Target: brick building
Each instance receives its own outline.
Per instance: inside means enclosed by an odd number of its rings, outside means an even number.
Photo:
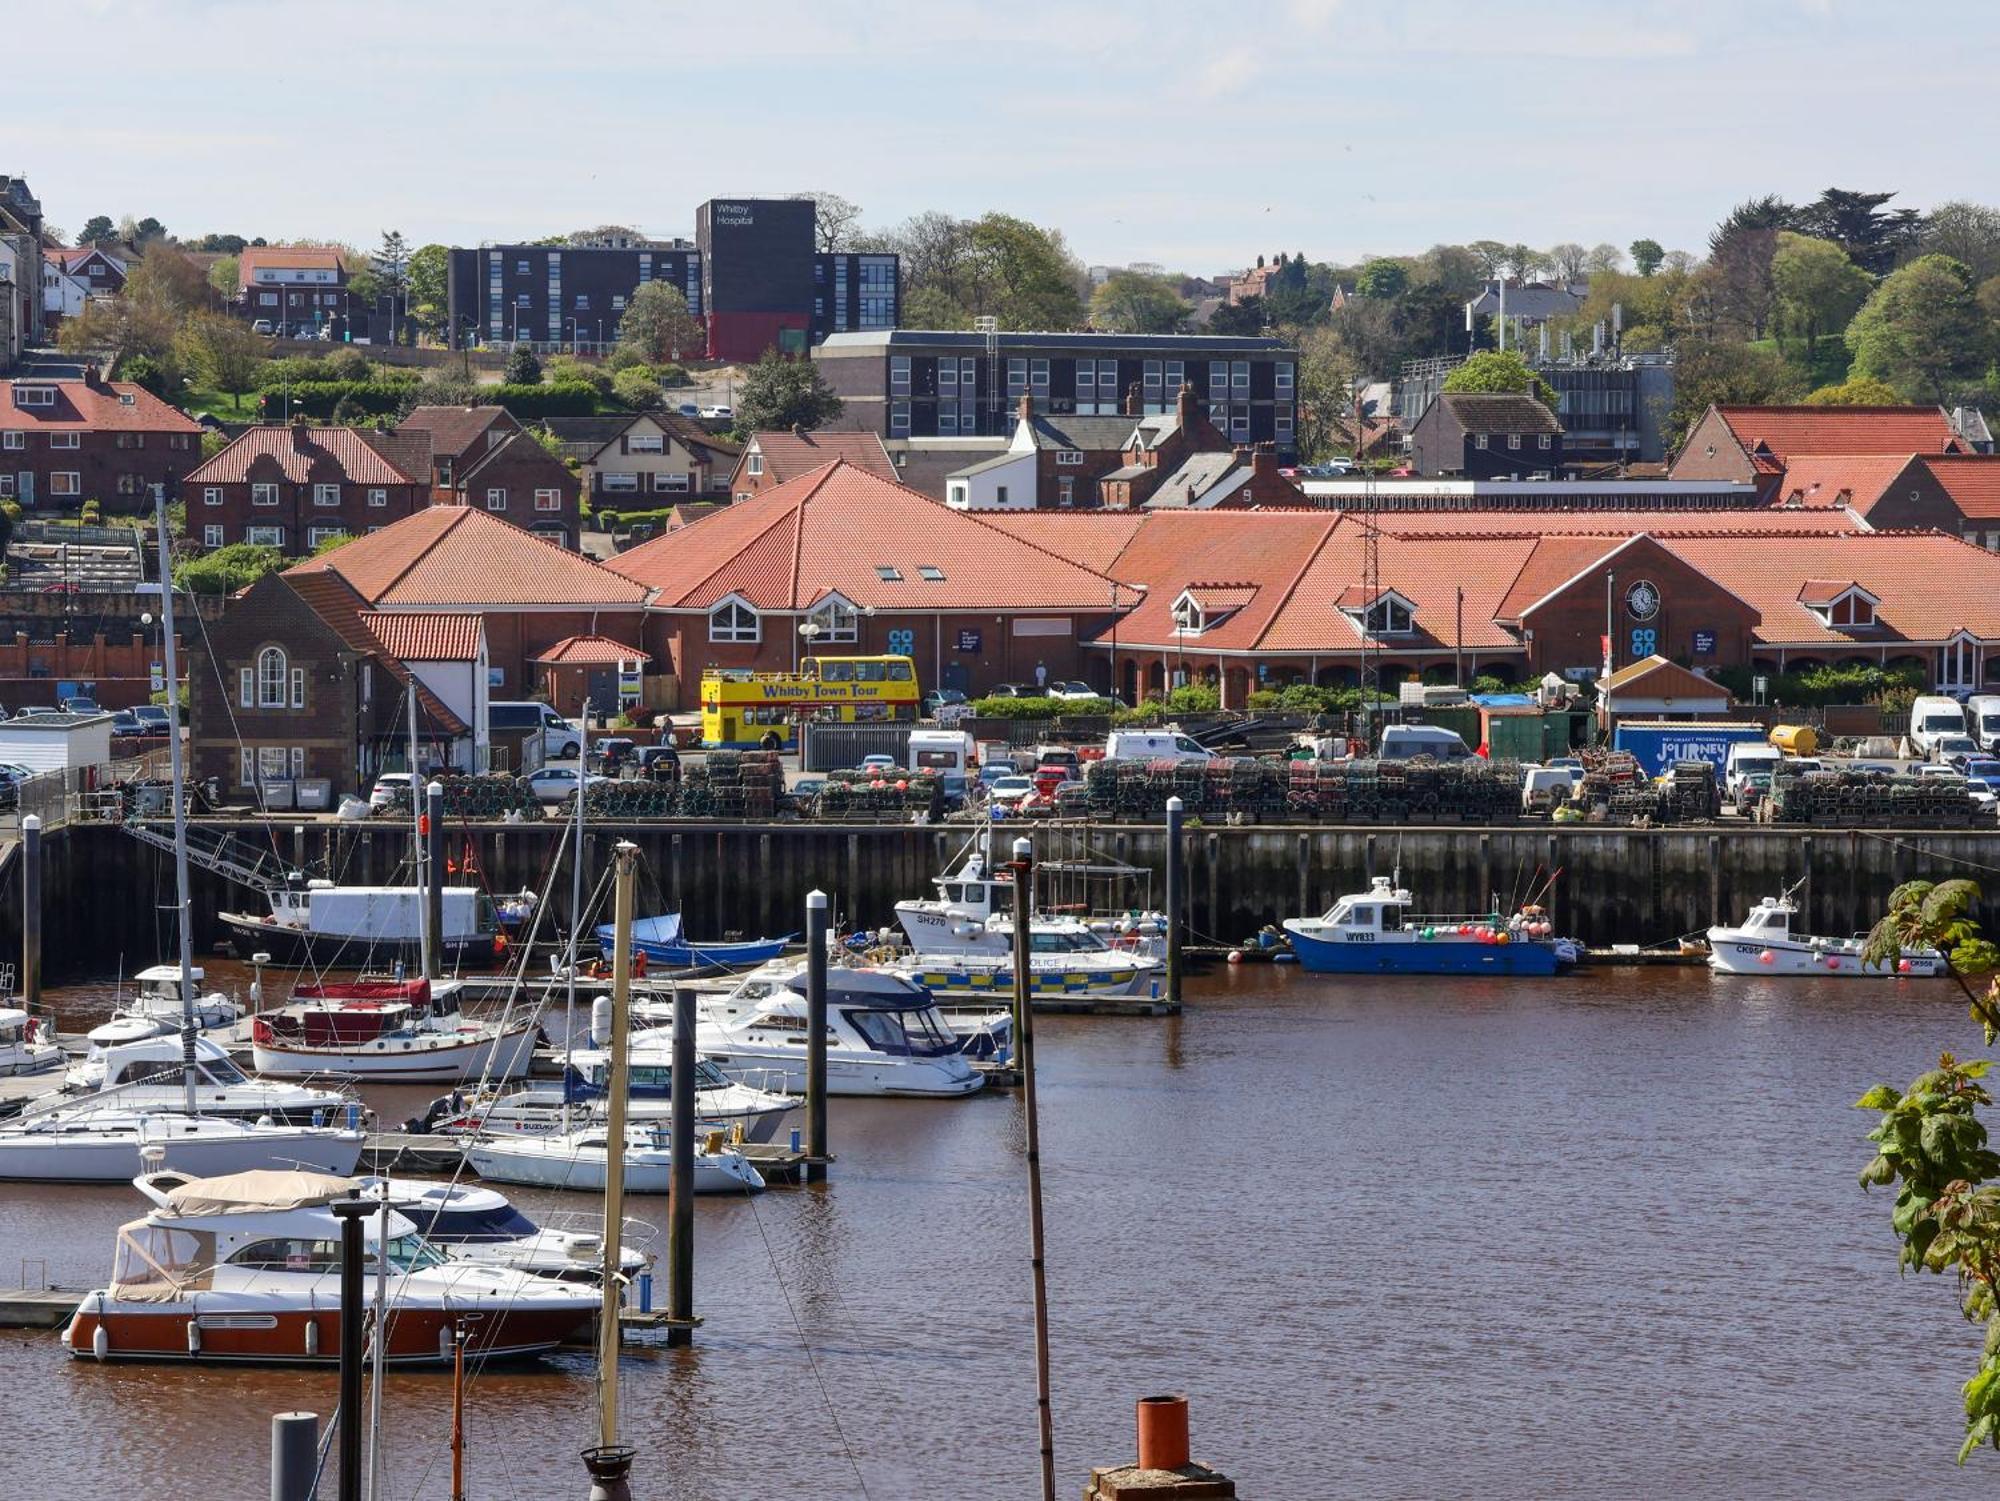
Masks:
[[[584,461],[583,471],[593,507],[650,509],[688,499],[728,495],[730,480],[742,451],[682,417],[661,413],[642,413],[628,419]]]
[[[653,591],[651,610],[662,631],[655,651],[680,678],[684,700],[707,666],[788,670],[802,653],[801,626],[817,628],[808,650],[841,654],[902,653],[914,657],[921,682],[976,692],[1006,681],[1034,681],[1038,665],[1052,679],[1081,676],[1084,641],[1135,593],[1050,548],[1020,539],[980,516],[953,510],[867,469],[838,459],[617,557],[610,566]]]
[[[1691,428],[1669,471],[1675,479],[1755,481],[1777,496],[1787,467],[1801,458],[1824,455],[1895,456],[1952,454],[1967,451],[1943,408],[1919,406],[1768,406],[1712,405]]]
[[[337,534],[363,537],[429,505],[428,450],[374,430],[339,427],[261,426],[250,429],[187,475],[182,491],[190,535],[209,548],[246,541],[271,545],[293,556],[306,555]]]
[[[520,424],[507,409],[497,406],[420,406],[414,408],[396,424],[399,433],[420,433],[426,435],[430,457],[429,480],[436,499],[455,504],[457,474],[511,434],[523,431]]]
[[[1525,394],[1446,393],[1437,396],[1410,430],[1408,444],[1411,466],[1419,475],[1488,480],[1498,478],[1555,478],[1561,471],[1564,460],[1564,430],[1554,414],[1538,400]]]
[[[510,523],[571,548],[578,544],[580,479],[533,436],[516,432],[501,436],[497,442],[456,470],[455,488],[456,504],[480,509]]]
[[[97,499],[105,513],[151,510],[151,487],[174,474],[186,474],[200,462],[200,425],[134,383],[102,381],[95,366],[87,365],[83,380],[0,379],[0,497],[17,501],[25,511],[79,508],[84,500]]]
[[[1191,386],[1183,385],[1176,393],[1171,410],[1141,417],[1128,436],[1119,467],[1099,479],[1098,502],[1106,508],[1128,509],[1145,504],[1167,478],[1196,454],[1232,451],[1235,446],[1209,418],[1206,405],[1197,399]]]
[[[790,432],[761,432],[752,434],[742,450],[729,481],[729,493],[739,502],[791,481],[836,459],[894,484],[900,478],[879,437],[873,434],[834,430],[808,431],[797,427]]]
[[[238,285],[233,306],[239,315],[255,323],[267,323],[277,335],[313,339],[324,337],[345,339],[353,312],[346,268],[340,251],[331,247],[293,246],[251,246],[238,254]]]

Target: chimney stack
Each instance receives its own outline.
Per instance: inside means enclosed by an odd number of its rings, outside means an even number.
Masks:
[[[791,425],[791,432],[793,436],[802,438],[806,436],[806,430],[802,424],[796,422]]]
[[[1124,396],[1123,415],[1136,418],[1142,415],[1143,409],[1140,383],[1134,381],[1128,387]]]
[[[1253,475],[1259,478],[1276,475],[1279,468],[1274,442],[1258,442],[1252,450],[1251,463]]]
[[[104,389],[99,368],[95,361],[84,363],[83,370],[83,380],[86,387],[92,390],[99,390]]]
[[[1018,420],[1022,422],[1032,422],[1033,416],[1033,399],[1031,394],[1024,392],[1019,398],[1017,408]]]
[[[1175,400],[1176,421],[1180,429],[1184,431],[1191,425],[1194,416],[1195,400],[1193,387],[1184,381],[1176,393]]]

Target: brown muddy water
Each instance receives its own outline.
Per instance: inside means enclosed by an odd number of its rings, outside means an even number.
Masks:
[[[1168,1389],[1190,1393],[1195,1454],[1230,1472],[1247,1498],[1992,1495],[2000,1457],[1956,1469],[1958,1390],[1976,1345],[1939,1279],[1897,1277],[1886,1197],[1856,1188],[1867,1120],[1849,1103],[1875,1081],[1906,1082],[1946,1047],[1974,1051],[1973,1027],[1940,984],[1711,979],[1704,971],[1611,970],[1546,982],[1361,981],[1246,966],[1195,980],[1181,1018],[1039,1020],[1059,1492],[1074,1496],[1091,1466],[1130,1459],[1134,1397]],[[691,1349],[632,1349],[623,1366],[624,1419],[639,1497],[1025,1497],[1037,1490],[1034,1372],[1020,1099],[990,1092],[957,1102],[834,1100],[832,1182],[697,1205],[697,1310],[707,1320]],[[72,1362],[49,1332],[0,1331],[0,1496],[19,1498],[149,1495],[256,1501],[268,1495],[268,1415],[335,1407],[334,1373]],[[470,1494],[480,1500],[585,1495],[577,1449],[594,1439],[594,1370],[582,1352],[476,1377],[469,1394]],[[0,1284],[32,1257],[65,1287],[100,1284],[117,1224],[138,1212],[130,1189],[0,1187]],[[386,1392],[389,1497],[448,1495],[449,1377],[395,1373]],[[589,1209],[594,1199],[521,1191],[527,1210]],[[414,1114],[425,1090],[376,1095],[385,1119]],[[87,1023],[105,992],[76,987],[65,1024]],[[636,1200],[629,1212],[663,1225],[664,1201]]]

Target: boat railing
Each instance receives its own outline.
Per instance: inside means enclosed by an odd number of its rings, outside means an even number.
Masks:
[[[732,1071],[730,1078],[733,1083],[770,1095],[783,1096],[789,1093],[785,1084],[787,1073],[783,1068],[745,1068]]]
[[[115,1084],[71,1091],[67,1086],[50,1098],[33,1102],[14,1116],[16,1123],[43,1117],[81,1118],[101,1111],[121,1110],[123,1096],[138,1089],[181,1089],[181,1073],[177,1066],[155,1074]],[[353,1077],[330,1074],[315,1074],[298,1080],[272,1081],[248,1074],[240,1087],[308,1087],[324,1089],[341,1097],[343,1107],[361,1105]],[[214,1114],[198,1108],[196,1114]],[[200,1087],[210,1089],[217,1087],[211,1084]]]
[[[588,1211],[559,1210],[536,1215],[536,1222],[542,1228],[568,1234],[601,1234],[603,1226],[603,1215]],[[658,1228],[652,1223],[628,1216],[622,1218],[622,1238],[626,1244],[650,1242],[658,1237]]]

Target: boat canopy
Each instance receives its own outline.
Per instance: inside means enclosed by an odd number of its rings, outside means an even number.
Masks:
[[[338,1198],[349,1197],[356,1189],[352,1179],[302,1170],[257,1169],[229,1175],[186,1181],[166,1194],[166,1204],[183,1215],[265,1212],[324,1205]]]
[[[150,1220],[136,1220],[119,1228],[109,1292],[113,1299],[128,1302],[176,1302],[192,1292],[210,1288],[216,1263],[216,1235],[212,1232],[158,1224]],[[236,1176],[281,1176],[277,1174],[244,1174]]]
[[[294,991],[294,998],[300,1000],[335,1000],[345,1002],[365,1001],[406,1003],[419,1012],[428,1008],[432,998],[431,983],[426,977],[401,981],[389,980],[299,984]]]
[[[633,920],[631,931],[633,939],[637,942],[655,943],[665,945],[675,945],[683,942],[682,919],[680,912]]]

